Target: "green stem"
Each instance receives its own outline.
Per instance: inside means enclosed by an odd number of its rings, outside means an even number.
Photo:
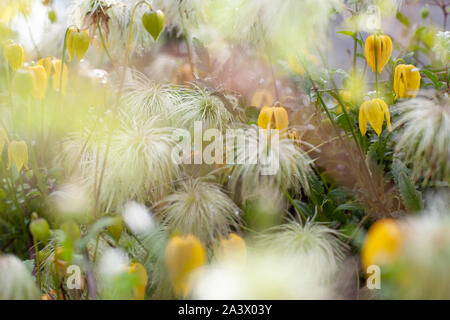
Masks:
[[[285,189],[281,189],[281,190],[285,196],[294,207],[296,210],[301,216],[304,219],[305,223],[307,221],[307,217],[306,216],[300,208],[295,202],[293,199]]]
[[[106,53],[106,54],[110,61],[113,67],[115,68],[115,64],[106,45],[106,44],[101,28],[100,24],[100,20],[97,21],[97,26],[99,33],[102,45]]]
[[[41,291],[41,276],[40,267],[40,263],[38,255],[38,246],[35,238],[33,235],[33,243],[35,255],[35,265],[36,269],[38,286]]]

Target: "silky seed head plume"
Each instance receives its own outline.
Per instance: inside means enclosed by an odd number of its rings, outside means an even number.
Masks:
[[[35,284],[35,281],[30,272],[21,260],[12,255],[0,255],[0,300],[32,300],[39,299],[39,291]]]
[[[234,100],[223,101],[220,97],[209,92],[205,89],[198,87],[194,88],[183,88],[180,94],[181,101],[174,107],[170,114],[176,126],[189,130],[193,130],[195,122],[201,122],[203,129],[215,128],[221,131],[228,127],[233,118],[233,116],[224,104]],[[230,106],[233,108],[236,106],[232,105]]]
[[[433,50],[436,55],[441,61],[441,62],[445,64],[446,62],[447,64],[450,59],[450,31],[447,31],[443,32],[441,31],[436,34],[435,40],[435,44],[432,50]]]
[[[192,277],[196,280],[193,287],[192,298],[197,299],[245,300],[250,299],[328,299],[337,297],[334,288],[334,283],[323,280],[322,275],[326,273],[329,266],[325,264],[313,269],[309,264],[301,264],[295,259],[286,255],[280,255],[273,252],[263,254],[251,251],[248,255],[246,260],[242,261],[238,259],[221,261],[212,264],[199,271],[199,277]]]
[[[229,197],[225,194],[220,185],[202,180],[198,178],[180,182],[175,191],[156,204],[164,225],[173,231],[179,230],[186,234],[191,233],[204,242],[210,242],[215,238],[227,236],[230,231],[232,226],[236,227],[239,221],[239,209]]]
[[[161,190],[165,189],[178,171],[178,167],[172,160],[172,151],[176,142],[172,135],[174,129],[169,127],[159,127],[157,117],[146,119],[129,118],[122,112],[122,126],[113,135],[101,193],[100,197],[103,203],[110,203],[114,199],[119,204],[132,199],[144,202],[151,196],[157,196]],[[90,169],[86,176],[89,180],[92,186],[95,179],[95,161],[91,161]],[[101,149],[99,160],[103,159],[105,149]]]
[[[137,71],[133,71],[124,84],[124,91],[122,99],[122,109],[127,111],[126,112],[139,118],[148,118],[153,115],[165,115],[164,119],[171,119],[167,116],[173,108],[180,102],[180,100],[174,88],[169,85],[163,85],[149,79],[143,74]]]
[[[414,181],[421,181],[422,185],[435,184],[440,184],[449,185],[450,181],[450,168],[449,164],[450,156],[450,100],[444,97],[443,99],[421,97],[406,101],[397,105],[396,110],[400,115],[394,126],[394,131],[397,132],[397,143],[395,149],[395,155],[401,159],[405,164],[412,167],[412,177]]]
[[[240,193],[243,200],[249,197],[260,184],[273,184],[277,186],[282,186],[287,189],[292,189],[298,193],[304,190],[307,194],[310,191],[309,182],[310,177],[313,173],[311,167],[312,161],[306,153],[290,139],[282,135],[272,134],[265,131],[255,126],[247,126],[241,131],[235,130],[235,142],[229,146],[229,139],[227,136],[227,145],[226,149],[227,163],[226,168],[231,171],[229,178],[229,187],[235,194],[240,188]],[[234,160],[234,164],[230,164],[229,159]]]
[[[325,224],[308,221],[304,224],[292,220],[291,222],[277,226],[271,228],[257,238],[257,246],[265,250],[272,250],[281,254],[284,254],[298,260],[300,264],[307,264],[313,269],[321,270],[321,266],[326,265],[330,267],[327,271],[328,276],[333,276],[333,271],[337,271],[339,265],[344,259],[345,244],[338,238],[342,235],[337,231],[330,228]]]

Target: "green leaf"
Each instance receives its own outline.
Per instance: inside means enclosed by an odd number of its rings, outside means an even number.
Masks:
[[[431,80],[435,88],[439,89],[441,85],[437,76],[432,72],[426,69],[422,69],[421,72],[427,77]]]
[[[407,27],[410,27],[410,23],[408,18],[405,16],[399,11],[398,10],[396,16],[397,20],[398,20]]]
[[[335,33],[337,34],[341,34],[346,35],[353,38],[354,39],[356,35],[356,33],[352,31],[347,31],[343,30],[345,31],[339,31]]]
[[[407,209],[413,211],[419,211],[423,209],[423,201],[420,192],[416,190],[414,184],[409,175],[409,171],[403,163],[399,159],[394,159],[392,166],[392,173],[394,177],[394,180],[397,186],[404,204]]]

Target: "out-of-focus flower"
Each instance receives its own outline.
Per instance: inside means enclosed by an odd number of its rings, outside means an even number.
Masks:
[[[203,266],[206,262],[206,252],[201,242],[193,235],[182,236],[173,236],[169,241],[166,248],[165,258],[168,271],[174,290],[177,295],[187,296],[191,290],[192,282],[190,277],[193,271]]]
[[[286,130],[289,124],[289,120],[287,112],[285,108],[278,102],[274,107],[264,106],[261,110],[258,119],[258,126],[264,130],[269,129],[276,129],[282,131]]]
[[[397,257],[399,249],[403,242],[404,237],[400,226],[398,222],[390,218],[379,220],[372,225],[368,233],[362,249],[361,256],[363,267],[365,271],[371,265],[382,265],[390,262]]]
[[[80,61],[84,56],[89,47],[90,39],[88,30],[80,30],[77,28],[73,27],[69,29],[67,37],[67,48],[69,55],[69,60],[71,60],[75,57]]]
[[[388,62],[392,52],[392,41],[390,37],[386,35],[370,35],[366,40],[364,48],[364,55],[368,64],[371,68],[373,72],[381,73],[384,67]]]
[[[20,172],[23,166],[24,167],[28,170],[28,148],[26,142],[22,140],[23,141],[14,141],[16,140],[9,142],[8,147],[8,158],[9,162],[8,169],[10,169],[13,165],[13,161],[16,165],[17,171]]]
[[[256,106],[254,107],[260,108],[266,105],[272,105],[273,101],[274,101],[274,97],[271,91],[264,89],[260,89],[256,90],[251,100],[250,106]]]
[[[227,238],[222,238],[217,246],[214,251],[216,259],[220,260],[229,259],[238,259],[245,260],[247,253],[247,249],[246,244],[244,239],[234,233],[230,233]]]
[[[52,87],[55,91],[59,91],[60,87],[63,89],[61,91],[63,95],[65,92],[68,80],[68,69],[66,64],[64,63],[62,75],[62,82],[61,79],[61,69],[62,61],[54,57],[47,57],[38,61],[37,65],[43,66],[46,71],[48,77],[53,77]]]
[[[122,217],[118,216],[117,216],[112,219],[114,219],[113,221],[107,228],[108,231],[116,242],[117,243],[118,243],[122,235],[124,224]]]
[[[35,300],[39,299],[39,291],[35,284],[35,281],[30,272],[23,263],[23,262],[13,255],[0,255],[0,300]]]
[[[410,65],[400,64],[395,69],[393,85],[396,96],[395,97],[395,101],[399,98],[416,98],[417,91],[420,87],[420,83],[421,77],[418,69],[414,65]]]
[[[42,65],[35,65],[37,66],[28,67],[28,69],[32,71],[34,76],[34,78],[32,94],[35,99],[41,100],[45,98],[48,84],[48,80],[47,73],[45,69]]]
[[[19,43],[11,42],[5,45],[5,52],[4,52],[6,60],[7,60],[12,70],[17,70],[21,68],[22,68],[24,60],[24,52],[22,47]]]
[[[428,206],[419,216],[413,215],[401,222],[404,240],[401,248],[396,255],[396,259],[389,264],[389,268],[384,270],[381,291],[383,298],[406,299],[450,299],[450,275],[448,271],[450,255],[450,218],[448,214],[450,206],[448,191],[442,192],[444,193],[431,196],[428,200]]]
[[[267,252],[261,252],[249,251],[246,261],[233,259],[218,261],[202,269],[200,274],[194,280],[192,295],[193,299],[218,299],[222,300],[269,299],[329,299],[338,297],[335,287],[337,277],[329,279],[324,277],[329,270],[329,265],[325,264],[312,268],[310,264],[304,264],[290,256],[271,251]]]
[[[124,221],[131,231],[137,234],[144,234],[150,232],[154,226],[154,222],[150,212],[146,207],[136,202],[132,201],[125,204],[124,209],[122,215]]]
[[[8,135],[6,131],[3,127],[0,127],[0,157],[3,151],[3,147],[4,149],[5,144],[9,144],[9,140]]]
[[[381,133],[384,120],[385,116],[387,124],[389,130],[391,130],[390,115],[388,107],[386,103],[382,99],[374,99],[366,101],[360,106],[359,115],[359,127],[362,135],[365,135],[367,128],[367,120],[379,137]]]
[[[136,276],[136,283],[133,288],[134,294],[134,299],[137,300],[144,300],[146,288],[147,287],[148,279],[147,273],[144,267],[144,266],[139,263],[134,263],[129,266],[128,266],[127,270],[130,275],[132,275]]]
[[[191,179],[182,182],[177,186],[176,190],[167,196],[156,205],[159,209],[164,225],[168,226],[171,230],[180,230],[187,234],[190,233],[194,235],[204,242],[208,242],[215,238],[227,235],[230,231],[230,226],[236,226],[239,221],[239,209],[223,190],[220,185],[199,179]]]
[[[418,98],[405,101],[395,106],[395,112],[398,112],[400,115],[394,124],[394,128],[398,134],[396,138],[397,142],[394,151],[395,156],[400,158],[407,166],[412,167],[412,179],[416,182],[420,180],[423,186],[430,184],[438,184],[450,185],[450,167],[449,163],[450,155],[450,101],[447,96],[439,98],[431,96]]]
[[[14,89],[15,92],[22,97],[26,99],[30,97],[32,94],[34,86],[35,79],[34,74],[31,70],[27,69],[20,69],[15,72],[12,85]]]
[[[143,14],[142,18],[142,22],[145,28],[155,41],[157,41],[164,27],[164,22],[165,18],[164,14],[161,10],[157,10],[155,11],[147,12]]]
[[[47,242],[51,235],[50,233],[50,229],[48,223],[45,219],[41,218],[39,218],[32,221],[31,220],[30,227],[30,231],[32,235],[35,240],[40,242],[45,243]]]
[[[450,31],[439,31],[436,35],[435,40],[435,44],[433,48],[434,52],[441,61],[442,63],[447,64],[450,59]]]

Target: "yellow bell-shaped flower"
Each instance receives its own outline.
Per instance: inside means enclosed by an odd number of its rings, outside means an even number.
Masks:
[[[368,64],[371,68],[374,73],[376,70],[380,73],[389,60],[392,52],[392,41],[390,37],[386,35],[370,35],[366,40],[364,50],[364,55]],[[376,54],[374,53],[376,48]]]
[[[251,100],[251,106],[255,106],[255,107],[259,108],[265,105],[272,104],[272,103],[274,99],[273,94],[269,91],[265,89],[260,89],[256,90]]]
[[[33,83],[32,96],[36,99],[41,100],[45,98],[48,84],[48,80],[47,73],[45,69],[42,65],[35,65],[37,66],[28,67],[29,70],[33,72],[34,79]]]
[[[8,145],[8,158],[9,162],[8,169],[11,169],[13,162],[16,164],[17,171],[20,172],[23,166],[24,167],[28,170],[28,150],[27,145],[25,141],[11,141]]]
[[[147,287],[148,279],[147,273],[144,267],[139,263],[132,263],[127,269],[128,273],[137,277],[137,282],[133,289],[134,293],[134,299],[137,300],[144,300],[146,288]]]
[[[19,69],[22,68],[24,60],[24,52],[22,47],[20,44],[13,42],[9,42],[9,43],[5,45],[5,49],[4,51],[6,60],[7,60],[10,66],[14,71]]]
[[[398,223],[393,219],[385,219],[379,220],[372,225],[368,232],[367,236],[363,245],[361,254],[362,264],[365,271],[371,265],[378,265],[390,262],[396,255],[400,246],[401,246],[403,238],[403,233]]]
[[[289,120],[287,112],[285,108],[281,106],[281,105],[278,101],[274,107],[264,106],[261,110],[258,119],[258,126],[263,129],[277,129],[281,131],[286,130],[289,124]],[[279,107],[276,105],[280,105]]]
[[[234,233],[230,233],[228,237],[221,239],[219,245],[214,249],[216,259],[220,261],[227,260],[245,260],[247,255],[247,251],[246,244],[243,238]]]
[[[6,130],[2,127],[0,127],[0,158],[1,160],[1,156],[4,146],[9,143],[9,139]]]
[[[181,236],[175,235],[170,239],[165,251],[166,265],[168,270],[169,276],[176,294],[186,297],[189,293],[191,289],[191,281],[190,276],[192,272],[206,263],[206,252],[201,242],[193,235],[190,234],[186,236]]]
[[[43,66],[46,72],[48,78],[52,76],[53,77],[52,86],[55,91],[59,91],[60,85],[61,73],[61,69],[62,61],[54,57],[47,57],[38,61],[37,65]],[[62,84],[61,82],[62,88],[62,93],[65,94],[65,90],[67,85],[68,79],[68,69],[66,64],[64,64],[63,71]]]
[[[69,29],[67,39],[67,47],[69,55],[70,62],[75,56],[80,61],[84,56],[89,47],[90,41],[89,34],[87,30],[81,30],[73,27]]]
[[[394,91],[396,95],[395,100],[399,98],[408,98],[415,97],[420,86],[421,77],[418,69],[413,65],[409,65],[401,64],[396,66],[394,75],[394,79],[393,83]]]
[[[381,133],[385,116],[387,124],[389,130],[391,130],[390,113],[387,104],[381,99],[376,98],[371,100],[366,101],[360,106],[359,115],[359,127],[362,135],[365,135],[367,128],[367,121],[368,121],[379,137]]]

